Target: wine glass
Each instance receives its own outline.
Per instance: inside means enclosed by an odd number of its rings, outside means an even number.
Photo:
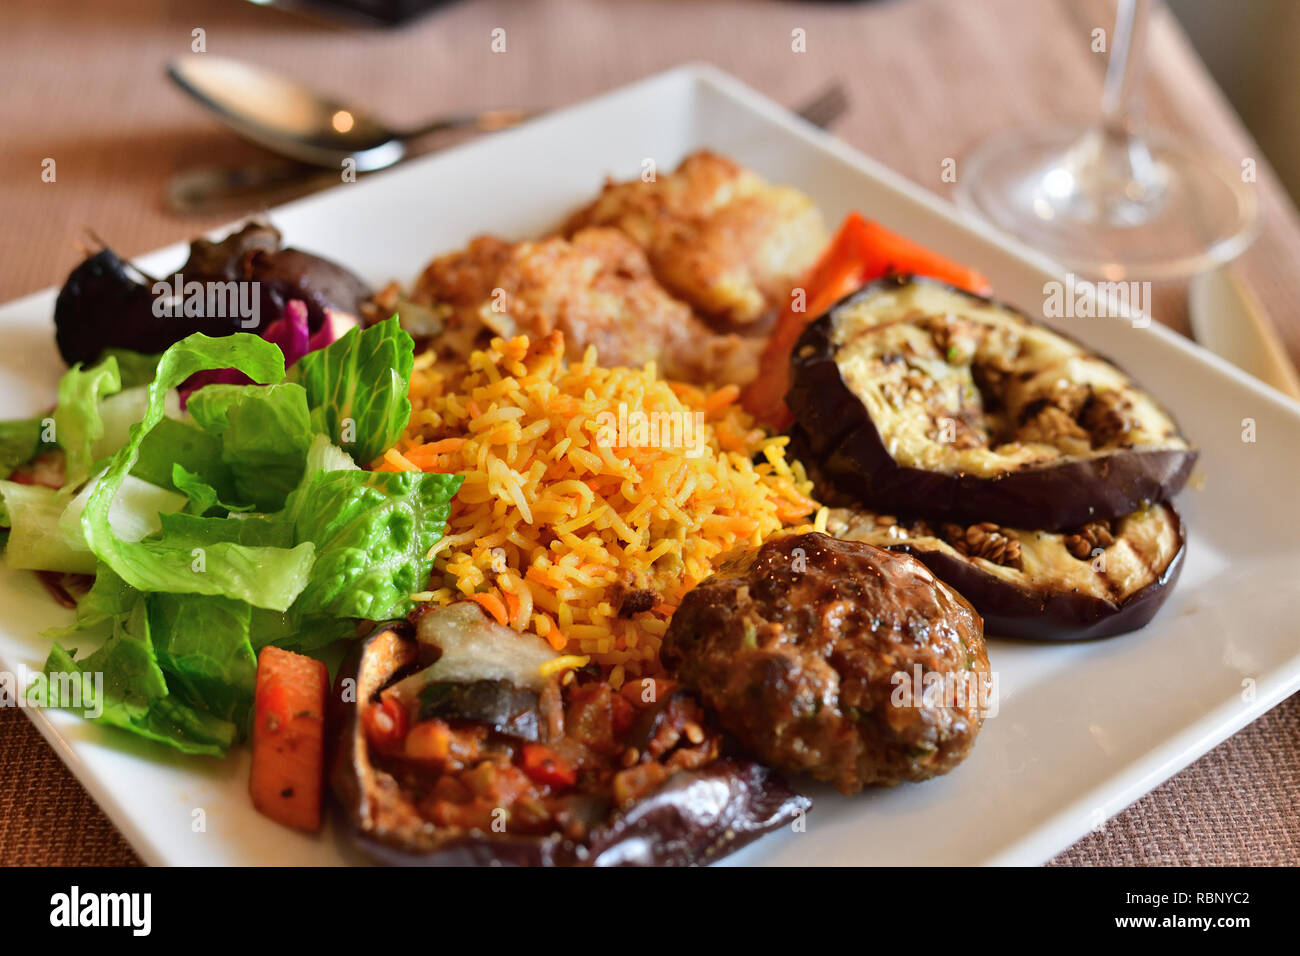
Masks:
[[[957,187],[957,201],[1076,272],[1113,281],[1136,277],[1146,280],[1178,279],[1200,272],[1234,258],[1250,244],[1257,229],[1257,200],[1242,171],[1195,146],[1144,128],[1141,118],[1143,51],[1152,0],[1120,0],[1106,75],[1100,123],[1092,128],[1031,129],[996,135],[981,144],[965,162]]]

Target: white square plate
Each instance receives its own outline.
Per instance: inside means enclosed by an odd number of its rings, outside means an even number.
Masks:
[[[1153,623],[1139,633],[1077,646],[990,641],[989,654],[1000,683],[1000,712],[987,722],[968,761],[947,777],[848,798],[818,787],[805,833],[772,834],[731,859],[735,862],[798,864],[1040,864],[1300,687],[1300,504],[1294,478],[1300,471],[1300,407],[1157,324],[1143,329],[1118,319],[1074,319],[1067,332],[1120,362],[1168,405],[1203,452],[1197,479],[1178,501],[1191,531],[1188,560],[1178,588]],[[486,231],[519,238],[544,232],[597,190],[604,176],[637,176],[646,158],[665,171],[694,149],[709,147],[812,195],[832,225],[854,208],[989,275],[999,297],[1037,315],[1053,266],[710,67],[677,69],[523,126],[281,208],[272,217],[288,242],[337,259],[373,282],[411,281],[429,258]],[[30,717],[146,861],[155,864],[329,864],[356,859],[336,832],[312,839],[285,830],[254,813],[247,795],[248,754],[242,749],[225,760],[187,758],[68,714],[28,710]],[[24,416],[50,407],[60,370],[51,323],[54,289],[0,308],[6,347],[0,358],[0,418]],[[0,570],[0,669],[39,668],[48,651],[40,631],[66,620],[29,573]],[[176,245],[140,261],[153,274],[166,274],[184,261],[184,248]],[[1256,422],[1257,442],[1241,440],[1246,417]]]

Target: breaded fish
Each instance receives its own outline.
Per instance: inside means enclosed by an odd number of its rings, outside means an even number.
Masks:
[[[822,216],[810,198],[796,189],[768,184],[756,174],[717,154],[702,150],[686,158],[674,173],[649,181],[607,182],[599,198],[572,216],[563,229],[565,236],[593,226],[612,226],[624,232],[646,251],[653,273],[666,288],[712,322],[742,326],[763,319],[784,306],[791,291],[828,241]]]
[[[436,259],[424,270],[411,297],[415,303],[447,310],[448,335],[438,343],[444,354],[450,341],[458,352],[488,335],[544,337],[557,330],[564,335],[568,357],[578,360],[589,345],[595,345],[602,365],[639,367],[654,360],[664,376],[691,382],[744,384],[753,377],[762,340],[712,332],[686,304],[670,296],[652,275],[643,250],[617,229],[596,228],[578,231],[569,240],[558,236],[514,245],[492,236],[477,237],[463,250]]]

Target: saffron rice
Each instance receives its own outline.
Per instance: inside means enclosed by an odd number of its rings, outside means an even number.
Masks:
[[[405,437],[376,467],[462,473],[466,478],[452,505],[447,534],[436,548],[433,581],[420,597],[437,606],[470,597],[501,623],[537,634],[568,654],[590,656],[615,684],[658,672],[659,643],[683,594],[711,573],[718,557],[738,545],[756,545],[785,528],[804,527],[817,506],[801,464],[785,459],[786,436],[769,436],[736,404],[737,390],[730,385],[714,391],[658,378],[655,369],[602,368],[592,347],[579,363],[566,363],[559,333],[531,345],[527,338],[497,339],[458,368],[435,365],[432,354],[420,355],[409,387],[413,411]],[[642,592],[623,617],[619,606],[628,591]]]

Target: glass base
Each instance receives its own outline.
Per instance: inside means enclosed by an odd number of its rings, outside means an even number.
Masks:
[[[958,169],[957,199],[961,204],[1079,275],[1111,280],[1132,279],[1155,281],[1182,278],[1232,260],[1252,242],[1257,228],[1257,201],[1253,184],[1244,182],[1240,171],[1162,136],[1136,137],[1125,133],[1074,129],[1005,132],[984,143]]]

